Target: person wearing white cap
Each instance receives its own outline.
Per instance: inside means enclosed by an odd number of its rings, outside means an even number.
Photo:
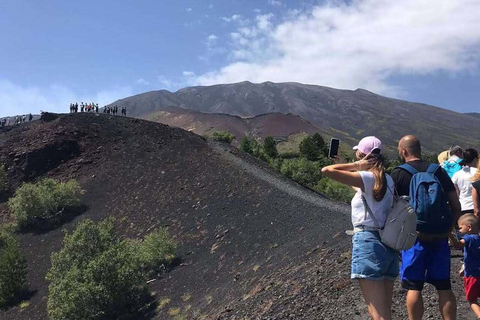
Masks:
[[[373,136],[363,138],[355,148],[357,161],[353,163],[331,165],[323,168],[322,173],[326,176],[342,183],[353,187],[357,192],[351,201],[352,213],[352,223],[354,228],[351,270],[351,278],[358,280],[360,287],[370,315],[374,320],[391,320],[391,308],[393,292],[393,284],[399,273],[399,265],[398,252],[383,244],[380,238],[378,225],[384,225],[393,200],[394,181],[385,171],[385,157],[381,154],[382,146],[381,140]],[[375,218],[371,218],[369,211],[373,214]]]

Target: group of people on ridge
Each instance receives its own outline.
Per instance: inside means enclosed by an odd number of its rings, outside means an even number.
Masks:
[[[80,108],[80,112],[92,112],[99,113],[99,107],[98,103],[91,103],[85,104],[81,101]],[[104,106],[103,111],[103,113],[111,114],[113,115],[117,115],[119,110],[118,105],[113,105],[115,106]],[[70,113],[78,113],[79,109],[79,107],[78,103],[71,103],[70,106]],[[126,116],[127,114],[127,108],[122,106],[121,111],[121,115]]]
[[[33,116],[31,113],[27,115],[22,115],[14,116],[16,117],[12,120],[5,118],[1,119],[0,122],[0,127],[5,127],[11,125],[18,125],[18,124],[27,122],[27,119],[29,122],[33,120]]]
[[[444,320],[456,319],[456,299],[451,287],[450,272],[450,246],[464,250],[464,286],[466,298],[475,314],[476,318],[480,319],[480,306],[477,301],[480,296],[480,238],[479,234],[480,171],[477,151],[471,148],[464,151],[459,147],[453,147],[440,158],[438,163],[432,164],[422,160],[421,143],[414,135],[407,135],[400,139],[398,146],[399,157],[406,163],[395,168],[390,175],[386,173],[385,157],[382,153],[382,143],[378,138],[371,136],[363,138],[354,149],[356,153],[356,161],[352,163],[330,165],[321,169],[324,175],[354,188],[356,193],[351,202],[353,228],[351,274],[351,279],[357,279],[370,316],[375,320],[391,320],[394,281],[400,274],[401,286],[407,290],[406,301],[408,316],[410,320],[422,319],[424,311],[422,292],[425,282],[434,286],[437,292],[440,314]],[[402,198],[410,200],[405,202],[416,216],[417,226],[412,235],[417,237],[412,247],[401,251],[401,267],[398,251],[382,243],[383,226],[387,224],[387,217],[395,201]],[[418,192],[421,188],[428,191],[424,193]]]

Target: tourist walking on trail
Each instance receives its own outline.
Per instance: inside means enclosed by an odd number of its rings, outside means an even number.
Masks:
[[[473,214],[474,212],[473,202],[472,195],[472,182],[471,180],[477,171],[478,161],[478,152],[474,149],[470,148],[465,150],[463,154],[463,163],[462,161],[463,168],[452,176],[452,180],[455,186],[459,199],[461,206],[462,214],[469,213]]]
[[[351,270],[351,278],[358,280],[360,287],[370,315],[374,320],[390,320],[394,280],[399,274],[399,263],[398,252],[383,244],[380,238],[378,224],[383,226],[393,201],[393,195],[394,183],[391,177],[385,173],[385,157],[381,154],[382,146],[381,141],[375,137],[371,136],[362,139],[356,147],[356,162],[345,164],[336,164],[322,168],[323,175],[350,186],[354,187],[357,191],[351,202],[352,212],[352,221],[354,229]]]
[[[422,160],[420,141],[415,136],[409,135],[404,137],[399,141],[398,148],[399,156],[405,161],[405,165],[395,168],[392,172],[392,177],[395,182],[396,190],[400,196],[411,196],[410,201],[417,214],[417,226],[418,236],[414,246],[408,250],[402,251],[402,265],[400,270],[402,287],[407,290],[406,301],[409,320],[419,320],[423,318],[424,310],[422,291],[425,282],[432,284],[436,288],[439,298],[439,308],[443,319],[448,320],[456,319],[456,299],[451,289],[450,276],[450,250],[448,242],[448,237],[460,215],[461,208],[455,188],[447,173],[437,164],[430,164]],[[417,198],[418,193],[428,197],[428,201]],[[419,189],[426,192],[417,193]],[[425,191],[425,186],[429,187]]]
[[[480,159],[477,166],[477,170],[475,174],[472,178],[472,188],[473,186],[472,193],[472,198],[474,210],[474,213],[478,218],[480,214]]]
[[[479,229],[479,221],[478,217],[472,214],[463,214],[458,221],[460,233],[462,234],[462,239],[458,240],[453,234],[450,235],[450,239],[454,247],[458,249],[463,249],[464,255],[464,263],[465,267],[464,274],[464,286],[466,298],[477,319],[480,319],[480,307],[478,300],[480,297],[480,236],[478,235]]]

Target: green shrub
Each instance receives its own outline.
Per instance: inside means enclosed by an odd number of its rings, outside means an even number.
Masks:
[[[300,153],[309,160],[313,161],[317,160],[321,157],[328,156],[328,150],[323,138],[320,134],[316,133],[314,135],[310,135],[303,139],[299,146]]]
[[[159,271],[161,267],[171,263],[174,257],[177,246],[175,242],[170,237],[165,229],[159,229],[146,236],[140,247],[139,256],[141,262],[144,267],[147,274],[152,272],[154,273]]]
[[[241,150],[250,154],[252,154],[253,153],[252,144],[250,140],[247,136],[244,136],[241,141],[240,144],[240,150]]]
[[[19,246],[18,242],[13,235],[3,230],[0,230],[0,307],[5,307],[14,301],[27,287],[27,264]]]
[[[120,319],[127,315],[134,315],[142,309],[149,294],[146,284],[147,277],[162,264],[170,262],[173,258],[176,244],[172,242],[164,230],[155,231],[147,236],[143,242],[122,239],[118,236],[112,219],[107,219],[98,223],[86,220],[79,224],[74,232],[65,236],[62,249],[58,252],[52,254],[52,266],[47,275],[47,279],[50,283],[49,288],[47,309],[50,319],[54,320],[59,319]]]
[[[231,144],[234,139],[235,139],[235,135],[225,131],[216,131],[212,134],[214,140],[219,141],[227,142],[227,143]]]
[[[8,179],[6,171],[4,165],[0,165],[0,193],[2,193],[6,191],[8,187]]]
[[[58,252],[52,254],[52,266],[47,275],[47,279],[50,283],[49,288],[47,309],[50,319],[115,319],[138,309],[146,291],[145,281],[141,266],[138,260],[136,250],[131,241],[119,239],[112,220],[106,220],[97,224],[87,219],[78,225],[73,234],[65,236],[62,249]]]
[[[333,199],[344,202],[350,202],[355,192],[351,187],[338,182],[327,177],[323,177],[314,187],[315,190],[323,194],[324,194]]]
[[[289,159],[295,158],[299,158],[300,157],[300,153],[293,151],[286,151],[288,152],[283,152],[278,154],[278,158]]]
[[[282,164],[280,169],[281,173],[290,178],[296,181],[301,184],[312,187],[321,179],[320,167],[319,167],[318,163],[310,161],[304,158],[299,158],[301,159],[284,160]]]
[[[80,196],[83,192],[77,182],[73,180],[66,182],[59,182],[53,179],[45,179],[35,183],[27,183],[22,185],[16,192],[14,197],[9,200],[9,206],[19,226],[22,227],[32,225],[52,219],[61,214],[66,207],[76,206],[80,204]]]
[[[263,149],[265,154],[269,157],[271,158],[275,158],[278,154],[275,141],[274,141],[273,137],[272,137],[269,136],[265,138],[264,143]]]

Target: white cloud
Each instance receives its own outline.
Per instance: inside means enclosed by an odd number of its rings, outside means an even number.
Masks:
[[[184,77],[191,77],[195,76],[195,73],[192,71],[183,71],[182,73]]]
[[[268,3],[273,6],[282,6],[282,2],[277,0],[268,0]]]
[[[207,43],[210,44],[215,43],[218,38],[215,34],[210,34],[207,38]]]
[[[241,17],[242,16],[238,14],[234,14],[230,17],[222,17],[222,20],[226,22],[233,22],[238,21]]]
[[[257,15],[256,19],[247,26],[242,26],[230,35],[234,46],[230,53],[232,62],[220,69],[198,76],[196,82],[204,85],[248,80],[256,82],[269,81],[291,81],[354,89],[360,87],[384,94],[395,95],[402,89],[392,87],[388,82],[389,77],[396,74],[426,74],[439,71],[458,72],[471,69],[477,66],[480,59],[480,1],[474,0],[408,0],[400,1],[378,0],[357,0],[348,5],[329,1],[326,5],[317,6],[303,13],[288,14],[286,18],[274,20],[272,14]]]
[[[145,85],[149,85],[150,83],[144,79],[142,78],[140,78],[135,81],[137,84]]]
[[[53,85],[43,88],[31,86],[27,87],[21,86],[4,79],[0,79],[0,106],[2,106],[0,110],[0,117],[4,116],[30,113],[39,113],[41,110],[55,112],[68,112],[69,103],[85,101],[98,103],[102,106],[110,103],[118,99],[133,95],[132,87],[126,86],[116,87],[86,94],[79,94],[64,86],[60,85]]]
[[[191,12],[194,10],[190,7],[186,9],[187,12]]]

